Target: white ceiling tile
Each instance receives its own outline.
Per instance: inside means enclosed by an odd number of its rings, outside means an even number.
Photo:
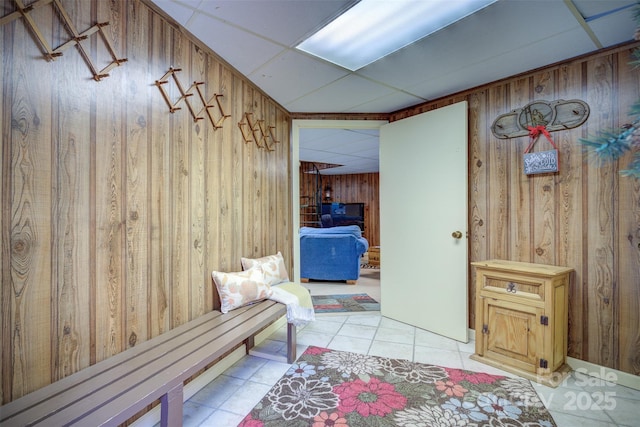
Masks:
[[[200,13],[190,20],[187,29],[193,34],[209,46],[226,61],[243,74],[248,75],[265,62],[274,57],[284,49],[283,47],[227,24],[223,22]]]
[[[179,23],[184,26],[193,15],[197,7],[201,2],[201,0],[189,1],[181,1],[179,2],[171,0],[151,0],[170,16]]]
[[[346,76],[312,92],[300,99],[287,103],[287,107],[295,111],[300,111],[297,107],[303,108],[303,103],[307,105],[313,105],[313,112],[344,112],[356,105],[364,104],[378,98],[392,93],[393,89],[383,85],[375,83],[369,80],[356,75],[346,75]],[[349,91],[349,97],[343,97],[344,92]]]
[[[578,10],[584,18],[589,19],[601,14],[623,8],[627,8],[626,10],[632,11],[636,3],[636,0],[605,0],[607,1],[599,0],[572,0]]]
[[[488,58],[497,57],[502,53],[520,49],[522,56],[536,56],[542,53],[520,48],[540,39],[549,39],[570,29],[576,29],[580,26],[563,2],[533,1],[499,1],[441,31],[429,36],[362,69],[359,73],[378,81],[383,81],[397,88],[408,88],[426,80],[439,77],[443,75],[478,62],[483,62]],[[485,71],[483,75],[494,74],[497,70]],[[492,67],[499,69],[502,64],[497,62]],[[526,16],[526,19],[513,19],[514,16]],[[501,27],[496,32],[496,22]],[[544,21],[544,30],[540,27]]]
[[[310,57],[292,50],[288,50],[264,65],[249,75],[250,79],[277,101],[284,105],[296,99],[346,75],[347,71],[336,66]]]
[[[487,83],[521,73],[540,66],[552,64],[560,61],[569,55],[579,51],[577,55],[589,52],[594,49],[593,44],[585,32],[580,28],[576,28],[553,38],[533,41],[519,49],[514,49],[493,57],[487,57],[483,60],[445,73],[409,88],[410,92],[418,94],[426,98],[433,99]],[[489,80],[484,71],[496,63],[502,64],[499,70],[494,70]],[[539,52],[535,55],[522,54],[523,52]],[[454,92],[443,91],[445,87]]]
[[[614,14],[605,16],[596,20],[589,22],[589,25],[600,42],[607,46],[619,43],[622,41],[631,41],[637,26],[633,18],[634,9],[625,9]]]
[[[399,91],[395,91],[388,95],[376,99],[367,103],[352,107],[348,112],[359,113],[372,113],[384,111],[387,112],[393,112],[401,109],[410,107],[427,101],[427,99],[412,95],[408,93]]]
[[[220,1],[206,0],[201,7],[209,13],[235,26],[262,36],[270,40],[288,47],[293,47],[300,42],[302,38],[317,30],[320,23],[327,22],[352,5],[356,0],[299,0],[295,1],[287,0],[264,1],[258,0],[226,0]]]

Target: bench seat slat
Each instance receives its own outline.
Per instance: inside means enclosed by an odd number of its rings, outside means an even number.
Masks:
[[[160,346],[164,343],[171,342],[191,330],[215,321],[220,321],[221,313],[217,311],[213,311],[177,327],[171,330],[97,363],[26,395],[1,407],[0,416],[0,425],[6,419],[14,416],[18,413],[35,406],[44,400],[56,395],[69,393],[69,391],[85,381],[94,379],[101,375],[112,376],[111,370],[118,366],[125,365],[131,360],[142,356],[146,353]]]
[[[141,343],[137,352],[135,347],[124,352],[125,356],[110,358],[64,379],[65,383],[61,385],[57,382],[37,391],[39,396],[28,395],[10,404],[14,417],[10,417],[3,406],[0,420],[19,425],[32,425],[40,422],[44,425],[116,425],[126,420],[203,368],[223,355],[270,323],[287,313],[284,305],[267,300],[257,304],[239,309],[223,315],[217,312],[196,319],[150,340]],[[43,401],[42,397],[54,395]],[[43,403],[37,403],[38,397]]]
[[[233,348],[238,341],[238,336],[232,333],[224,335],[215,341],[216,349],[212,350],[210,345],[201,347],[188,356],[157,375],[147,379],[135,387],[124,392],[106,406],[100,408],[83,419],[78,421],[78,426],[85,426],[89,427],[103,425],[117,425],[125,421],[145,407],[147,403],[160,397],[161,393],[154,395],[149,393],[156,390],[169,390],[175,382],[185,380],[203,368],[209,363]],[[248,319],[245,325],[255,331],[261,329],[264,325],[264,320],[259,316]],[[115,417],[112,408],[114,404],[117,408],[128,407],[130,409]],[[280,317],[282,313],[276,312],[271,314],[273,321]],[[240,339],[246,339],[247,334],[241,334]],[[149,395],[149,399],[139,399],[144,395]],[[165,374],[170,380],[164,379]],[[56,418],[51,418],[54,423]],[[242,328],[235,328],[234,331]]]

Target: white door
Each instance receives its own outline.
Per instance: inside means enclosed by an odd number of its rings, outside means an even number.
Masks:
[[[464,342],[468,341],[468,321],[467,191],[467,102],[456,104],[382,126],[380,134],[380,201],[381,315]],[[461,233],[460,239],[452,236],[457,232]]]

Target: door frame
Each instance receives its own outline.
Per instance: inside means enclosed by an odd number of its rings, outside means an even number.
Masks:
[[[292,218],[293,254],[293,264],[294,272],[293,277],[296,282],[300,282],[300,243],[299,239],[300,219],[300,198],[299,165],[300,129],[378,129],[383,125],[387,124],[388,120],[333,120],[293,119],[291,129],[291,157],[292,187],[291,201],[293,209]]]

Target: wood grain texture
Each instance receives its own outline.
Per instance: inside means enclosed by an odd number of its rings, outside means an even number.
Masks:
[[[488,129],[483,124],[487,121],[486,112],[487,93],[483,91],[469,96],[469,109],[468,113],[469,123],[469,134],[468,156],[469,160],[468,173],[468,195],[469,199],[468,206],[468,250],[470,259],[486,259],[488,237],[487,232],[487,219],[489,215],[487,205],[488,201],[487,196],[488,189],[485,183],[486,172],[486,153],[488,146],[484,143],[489,134]],[[475,328],[476,320],[475,307],[476,281],[472,279],[475,275],[475,267],[470,266],[468,299],[469,303],[469,328]]]
[[[111,71],[109,76],[96,83],[77,50],[69,49],[56,61],[47,62],[20,20],[1,28],[3,74],[0,87],[4,94],[0,124],[4,136],[1,161],[2,211],[0,218],[2,241],[2,339],[0,379],[3,403],[9,401],[176,327],[215,308],[217,295],[211,279],[211,270],[240,270],[240,255],[266,255],[281,249],[290,269],[292,264],[289,138],[290,116],[245,78],[142,1],[100,1],[70,0],[63,3],[79,32],[97,22],[109,21],[106,31],[117,53],[129,61]],[[195,122],[185,104],[172,114],[154,83],[172,66],[183,68],[178,74],[185,89],[195,80],[206,82],[203,89],[209,99],[218,92],[227,114],[234,114],[216,131],[208,120]],[[245,111],[252,111],[276,127],[280,142],[275,151],[269,153],[244,143],[236,123]],[[68,37],[50,7],[39,10],[38,23],[54,45]],[[107,60],[104,44],[97,38],[86,41],[85,47],[99,66]],[[178,91],[175,85],[166,90],[175,102]]]
[[[583,348],[581,344],[584,331],[582,302],[583,298],[583,289],[580,285],[583,259],[582,251],[575,250],[582,246],[583,227],[581,203],[583,182],[582,183],[583,151],[577,142],[583,135],[584,129],[578,128],[563,132],[555,132],[552,136],[560,148],[560,157],[562,173],[556,185],[558,195],[555,219],[557,228],[556,237],[556,264],[571,266],[575,269],[573,277],[569,284],[568,292],[572,297],[568,298],[569,312],[568,341],[568,351],[574,358],[582,358]],[[582,64],[560,66],[557,73],[558,78],[557,89],[559,98],[566,99],[583,99],[582,92]]]
[[[527,176],[523,173],[512,173],[510,181],[509,211],[511,216],[509,223],[509,231],[510,239],[513,243],[510,256],[515,259],[532,261],[531,247],[528,241],[533,231],[532,220],[532,186],[536,178]],[[512,110],[527,104],[533,91],[533,78],[522,78],[514,81],[509,85],[509,102]],[[511,147],[509,163],[513,165],[522,164],[524,152],[530,141],[528,137],[521,137],[503,141],[497,140],[496,144],[505,144]],[[549,143],[542,137],[535,151],[540,151],[542,146]]]
[[[163,99],[152,92],[149,98],[150,119],[148,125],[150,129],[150,158],[151,168],[149,177],[150,195],[149,200],[150,222],[149,249],[150,253],[150,284],[149,309],[151,336],[156,336],[170,329],[170,311],[169,306],[171,293],[170,289],[171,253],[169,224],[172,204],[168,191],[170,176],[170,150],[171,142],[169,136],[170,116],[167,112],[167,107]],[[153,35],[149,37],[150,74],[147,78],[160,79],[167,70],[166,65],[171,59],[171,41],[174,31],[169,25],[156,14],[152,14],[150,21]]]
[[[487,172],[485,184],[490,192],[487,204],[488,208],[487,225],[488,232],[489,253],[496,254],[494,258],[503,259],[510,259],[511,248],[509,244],[509,222],[510,218],[509,203],[510,194],[508,185],[510,173],[512,173],[511,163],[509,162],[511,149],[510,145],[513,141],[501,141],[494,139],[489,139],[491,146],[487,153]],[[497,86],[489,89],[488,109],[490,117],[495,117],[504,107],[508,87],[502,86]]]
[[[614,286],[614,254],[615,230],[614,213],[615,207],[614,200],[617,196],[618,166],[613,163],[598,164],[592,160],[588,165],[586,184],[588,191],[585,204],[588,213],[587,228],[589,245],[587,249],[589,261],[587,272],[587,307],[590,314],[588,321],[589,328],[588,359],[605,366],[615,366],[614,325],[614,310],[617,298]],[[589,130],[595,129],[609,129],[613,127],[613,118],[617,111],[614,101],[614,76],[613,55],[588,61],[587,66],[589,71],[587,97],[588,105],[598,105],[598,110],[592,113],[588,123]]]
[[[12,399],[50,382],[52,374],[52,317],[56,310],[51,308],[50,301],[54,296],[51,286],[53,265],[50,253],[52,246],[52,184],[53,153],[52,144],[47,144],[52,124],[52,104],[40,104],[40,96],[50,99],[53,91],[48,82],[52,75],[46,63],[33,64],[27,57],[22,56],[11,61],[8,73],[13,85],[4,87],[11,90],[11,100],[5,104],[10,110],[10,121],[6,121],[3,131],[3,146],[11,139],[12,144],[3,149],[8,151],[8,162],[5,174],[8,203],[2,207],[8,217],[4,224],[9,228],[3,236],[8,237],[9,260],[8,264],[10,275],[2,285],[8,288],[3,294],[3,310],[9,313],[5,327],[9,332],[8,340],[3,342],[4,357],[11,366],[11,371],[3,374],[4,399]],[[10,40],[9,52],[23,52],[29,48],[30,36],[22,26],[15,25],[15,32]],[[33,19],[41,26],[44,34],[51,35],[51,20],[39,15]],[[38,81],[33,82],[30,78],[33,72],[39,76]]]
[[[0,289],[0,341],[4,343],[8,342],[10,335],[10,311],[5,309],[4,301],[7,301],[9,288],[5,283],[10,283],[9,266],[10,259],[9,250],[9,237],[7,232],[9,228],[5,222],[10,218],[3,207],[0,211],[0,279],[2,286]],[[0,206],[10,206],[9,188],[7,186],[9,182],[5,175],[5,171],[10,170],[9,163],[9,159],[10,151],[8,145],[3,143],[0,152]],[[5,381],[11,368],[10,363],[11,359],[5,356],[4,346],[0,345],[0,404],[5,401],[5,388],[7,391],[9,397],[11,385],[9,381]],[[10,122],[9,106],[5,104],[5,100],[9,100],[10,97],[4,95],[4,86],[0,84],[0,98],[2,107],[2,113],[0,113],[0,131],[5,132],[5,124],[7,120]],[[3,47],[10,45],[4,31],[0,31],[0,42]],[[5,55],[0,55],[0,69],[5,70]],[[4,5],[3,16],[11,11],[6,7],[9,5]]]
[[[616,282],[618,291],[618,303],[615,323],[619,329],[616,334],[618,346],[618,370],[640,374],[640,328],[636,327],[640,324],[640,280],[638,280],[638,271],[640,264],[640,180],[625,178],[620,178],[619,183],[619,206],[615,220],[618,224],[618,237],[616,254],[618,265]],[[640,74],[636,72],[621,72],[618,82],[617,109],[625,112],[629,105],[636,102],[640,97]],[[625,70],[629,68],[628,64],[633,60],[631,50],[623,50],[618,55],[618,70]],[[624,126],[632,118],[621,113],[618,117],[617,126]],[[631,160],[631,152],[620,161],[622,168],[626,168]]]

